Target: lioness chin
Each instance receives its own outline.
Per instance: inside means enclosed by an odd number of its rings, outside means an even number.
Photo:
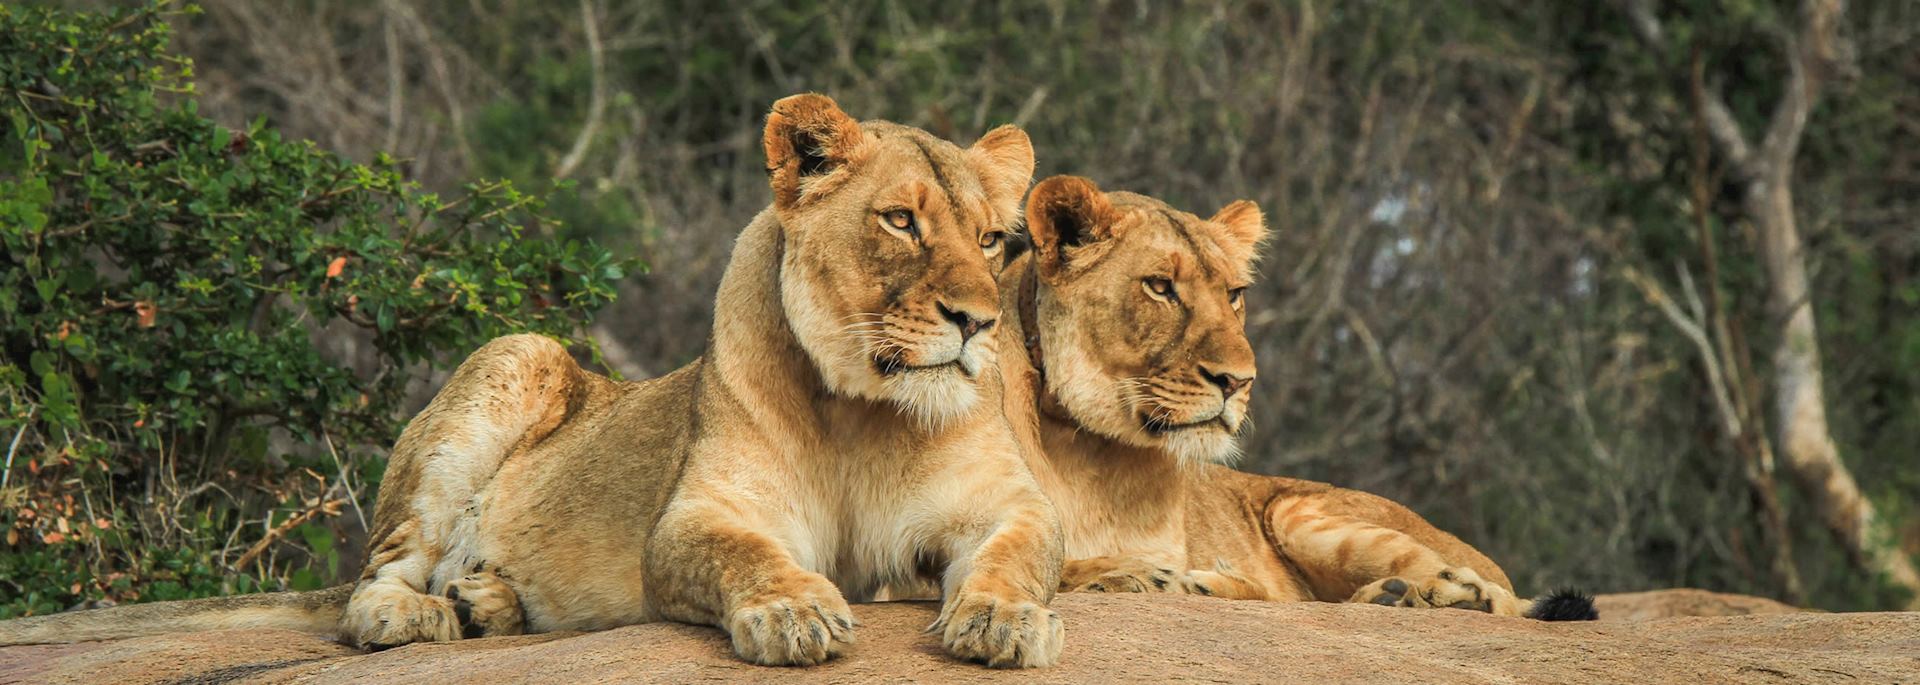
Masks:
[[[951,655],[996,666],[1044,666],[1058,660],[1062,623],[1047,606],[1058,583],[1062,549],[1058,519],[1032,478],[1002,405],[993,328],[1000,314],[990,262],[999,258],[1035,164],[1031,144],[1019,129],[1003,125],[966,150],[908,126],[852,120],[824,95],[798,95],[775,102],[762,136],[774,202],[743,230],[718,290],[710,349],[704,358],[659,379],[619,383],[582,370],[556,342],[533,336],[502,337],[474,353],[398,439],[379,496],[367,567],[348,598],[346,588],[55,616],[0,623],[0,644],[97,639],[177,629],[274,626],[313,629],[334,624],[346,640],[373,647],[525,631],[590,630],[665,619],[721,627],[742,659],[772,665],[818,664],[854,643],[848,600],[863,601],[888,581],[915,580],[939,586],[945,601],[933,630]]]
[[[1031,451],[1031,466],[1067,528],[1062,590],[1194,592],[1249,599],[1351,601],[1418,607],[1454,607],[1555,619],[1592,617],[1591,602],[1574,592],[1537,603],[1515,597],[1505,573],[1487,557],[1398,504],[1373,495],[1313,482],[1245,474],[1222,465],[1236,457],[1255,374],[1254,356],[1244,330],[1247,290],[1266,230],[1260,210],[1248,201],[1233,202],[1205,220],[1139,194],[1103,191],[1084,177],[1053,177],[1034,187],[1025,210],[1033,249],[1010,263],[1000,277],[1007,411],[1041,448]]]

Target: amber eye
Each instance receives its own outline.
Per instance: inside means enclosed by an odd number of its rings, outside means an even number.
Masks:
[[[916,239],[919,237],[919,228],[912,212],[904,209],[898,209],[885,212],[880,216],[884,227]]]
[[[1244,306],[1245,287],[1231,289],[1228,293],[1230,305],[1236,311],[1241,311]]]
[[[1142,280],[1143,287],[1149,295],[1158,300],[1165,301],[1176,298],[1175,289],[1171,280],[1163,277],[1149,277]]]
[[[1005,242],[1005,232],[997,231],[991,231],[984,234],[980,237],[979,244],[984,254],[988,256],[992,256],[1000,251]]]

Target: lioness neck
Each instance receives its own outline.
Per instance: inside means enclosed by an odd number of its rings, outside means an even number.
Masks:
[[[1031,254],[1010,263],[1000,281],[1005,324],[1000,345],[1007,389],[1006,411],[1022,431],[1034,447],[1028,450],[1029,468],[1060,512],[1067,535],[1066,547],[1069,559],[1128,554],[1140,555],[1169,554],[1178,559],[1184,555],[1184,510],[1187,487],[1168,487],[1191,476],[1178,458],[1162,450],[1127,445],[1085,429],[1068,417],[1048,393],[1043,371],[1028,352],[1027,341],[1038,325],[1030,298],[1040,296],[1035,290],[1046,288],[1033,277]]]
[[[779,297],[783,231],[771,208],[762,211],[740,234],[717,291],[708,368],[709,380],[725,390],[726,398],[747,405],[756,421],[783,422],[782,429],[792,435],[811,435],[819,430],[812,405],[828,395],[818,374],[791,331]]]

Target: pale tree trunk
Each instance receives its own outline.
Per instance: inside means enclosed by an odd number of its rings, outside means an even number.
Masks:
[[[1817,331],[1806,272],[1803,243],[1796,224],[1791,182],[1797,149],[1823,81],[1847,66],[1848,50],[1839,33],[1845,0],[1804,0],[1798,33],[1787,38],[1790,72],[1783,93],[1757,149],[1751,144],[1721,97],[1708,91],[1700,102],[1711,139],[1742,185],[1743,213],[1758,229],[1769,291],[1770,325],[1777,325],[1772,380],[1779,451],[1793,477],[1855,565],[1909,591],[1909,610],[1920,610],[1920,572],[1895,543],[1889,527],[1882,522],[1841,459],[1827,421]],[[1657,50],[1666,50],[1659,19],[1644,0],[1625,0],[1625,7],[1639,36]]]
[[[1842,461],[1827,422],[1816,324],[1810,299],[1801,240],[1794,219],[1792,197],[1785,170],[1748,191],[1747,213],[1760,230],[1765,268],[1768,275],[1770,308],[1781,323],[1773,359],[1775,406],[1780,448],[1790,471],[1857,566],[1882,574],[1911,593],[1908,610],[1920,610],[1920,574],[1895,541],[1891,529],[1881,524],[1872,505]]]

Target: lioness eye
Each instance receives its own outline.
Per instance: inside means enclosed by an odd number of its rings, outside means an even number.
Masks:
[[[919,230],[912,212],[902,209],[895,209],[882,214],[882,222],[885,227],[917,239],[919,235]]]
[[[1244,304],[1245,287],[1231,289],[1228,293],[1230,304],[1235,311],[1239,311],[1243,308]]]
[[[1004,232],[996,231],[992,231],[982,235],[980,239],[979,244],[983,252],[989,256],[999,251],[1004,242],[1005,236]]]
[[[1143,280],[1143,286],[1149,295],[1156,299],[1164,301],[1175,297],[1175,290],[1172,281],[1163,277],[1148,277]]]

